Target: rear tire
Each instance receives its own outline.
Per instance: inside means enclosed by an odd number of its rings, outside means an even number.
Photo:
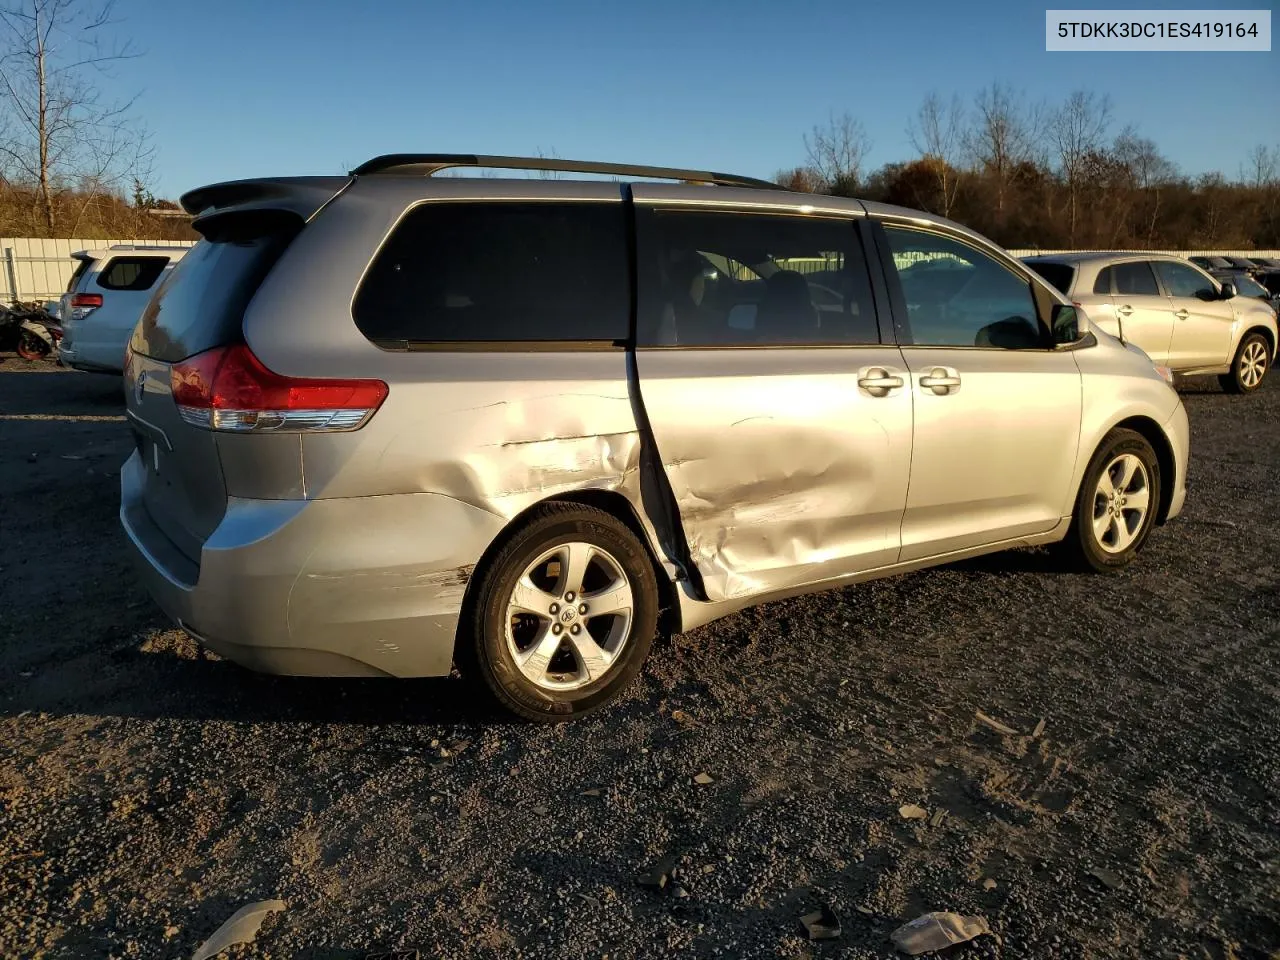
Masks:
[[[459,635],[459,664],[466,679],[479,679],[501,707],[525,720],[558,723],[580,717],[617,699],[637,676],[649,651],[657,627],[658,593],[655,572],[646,549],[627,526],[607,512],[584,505],[554,502],[536,507],[487,564],[473,599],[468,603]]]
[[[1242,394],[1254,391],[1260,386],[1268,371],[1272,360],[1270,346],[1265,335],[1257,331],[1246,334],[1242,339],[1232,363],[1231,371],[1217,378],[1225,392],[1236,394]]]
[[[1060,546],[1070,565],[1078,569],[1103,573],[1114,572],[1130,563],[1144,544],[1154,524],[1159,507],[1161,483],[1158,459],[1150,443],[1140,434],[1130,429],[1114,429],[1106,435],[1091,460],[1082,480],[1068,534]]]
[[[46,358],[50,352],[50,348],[47,342],[28,330],[24,330],[21,334],[17,346],[17,352],[20,357],[29,361],[37,361]]]

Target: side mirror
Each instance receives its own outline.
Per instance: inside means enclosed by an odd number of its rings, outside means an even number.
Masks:
[[[1237,294],[1234,283],[1230,281],[1224,281],[1221,283],[1220,298],[1226,300],[1234,298]]]
[[[1069,345],[1078,342],[1082,337],[1079,313],[1074,306],[1062,304],[1054,304],[1051,315],[1052,339],[1055,346]]]

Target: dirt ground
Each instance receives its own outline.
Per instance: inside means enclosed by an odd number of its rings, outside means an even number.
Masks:
[[[264,678],[206,656],[155,611],[129,569],[116,519],[118,467],[130,449],[118,381],[5,358],[0,372],[0,957],[185,957],[241,904],[278,896],[288,903],[236,957],[337,959],[399,947],[430,957],[888,957],[892,929],[929,909],[982,914],[995,932],[953,952],[962,957],[1280,958],[1280,383],[1245,398],[1223,396],[1212,382],[1185,390],[1193,431],[1192,487],[1184,516],[1156,533],[1137,564],[1113,578],[1057,573],[1045,551],[1022,551],[759,608],[658,645],[641,680],[622,704],[578,724],[548,729],[498,722],[479,713],[456,681],[329,681]],[[810,943],[799,917],[826,902],[842,920],[839,939]],[[660,892],[637,884],[639,874],[670,855],[679,874]],[[904,820],[902,804],[923,806],[929,819]],[[977,710],[1016,731],[1003,734],[976,717]]]

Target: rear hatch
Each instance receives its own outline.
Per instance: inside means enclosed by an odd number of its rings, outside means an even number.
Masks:
[[[227,506],[227,490],[219,454],[217,432],[185,421],[173,397],[174,370],[181,376],[190,359],[208,350],[243,342],[244,311],[265,277],[311,214],[338,191],[344,181],[316,178],[324,187],[319,190],[303,187],[277,204],[267,203],[244,183],[203,189],[183,198],[195,197],[196,227],[205,237],[169,272],[146,307],[131,340],[125,375],[127,415],[145,471],[142,501],[153,523],[187,558],[198,564],[204,543],[221,522]],[[223,207],[218,199],[232,201]],[[276,186],[282,181],[263,181]]]

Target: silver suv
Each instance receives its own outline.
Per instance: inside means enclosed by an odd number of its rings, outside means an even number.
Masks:
[[[499,157],[400,155],[370,160],[347,177],[250,180],[204,187],[182,198],[203,238],[171,273],[145,310],[131,342],[125,386],[137,449],[123,468],[121,518],[149,590],[167,613],[214,651],[254,668],[284,674],[413,677],[460,671],[521,717],[552,720],[577,716],[616,698],[640,670],[657,628],[685,631],[753,604],[1018,546],[1058,542],[1077,563],[1103,572],[1127,564],[1155,526],[1182,510],[1188,451],[1187,417],[1177,394],[1145,355],[1092,326],[1032,271],[968,229],[912,210],[784,191],[764,182],[700,171]],[[517,168],[611,175],[615,180],[440,178],[447,167]]]
[[[1156,363],[1184,375],[1217,374],[1224,389],[1235,393],[1250,392],[1260,386],[1274,357],[1277,343],[1276,314],[1264,300],[1238,295],[1232,281],[1215,279],[1194,264],[1171,255],[1151,254],[1079,253],[1025,258],[1025,262],[1086,312],[1093,323],[1112,334],[1143,349]]]

